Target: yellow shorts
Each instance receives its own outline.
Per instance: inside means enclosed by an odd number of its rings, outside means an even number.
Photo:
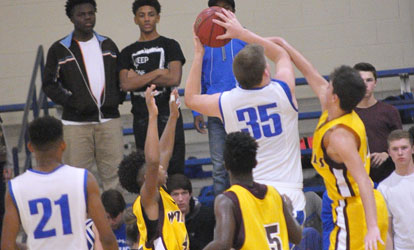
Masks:
[[[330,235],[330,245],[329,250],[365,250],[364,239],[367,233],[367,229],[364,210],[361,198],[359,197],[351,197],[344,200],[340,200],[332,202],[332,213],[335,226]],[[377,214],[377,223],[381,234],[381,238],[385,244],[386,238],[388,227],[388,213],[385,201],[383,197],[379,191],[374,190],[374,197],[376,202]],[[377,241],[378,246],[378,250],[382,250],[386,247]]]

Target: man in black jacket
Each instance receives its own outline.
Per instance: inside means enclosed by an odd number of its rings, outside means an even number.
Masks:
[[[112,40],[98,34],[93,30],[95,23],[96,4],[95,0],[66,0],[66,14],[74,25],[74,31],[66,37],[55,42],[48,51],[47,60],[45,68],[43,90],[50,99],[63,107],[62,121],[64,125],[64,139],[68,145],[64,155],[64,164],[90,169],[96,163],[104,190],[118,187],[117,168],[123,156],[123,135],[118,106],[123,100],[124,96],[120,89],[117,71],[117,60],[119,53],[118,48]]]
[[[192,250],[202,250],[209,242],[213,240],[215,221],[213,208],[202,205],[196,198],[192,196],[192,185],[189,179],[184,174],[175,174],[167,178],[167,188],[169,193],[174,200],[181,211],[185,216],[185,223]]]

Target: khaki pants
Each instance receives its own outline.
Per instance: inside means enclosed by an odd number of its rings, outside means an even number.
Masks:
[[[119,164],[123,158],[123,136],[121,122],[120,118],[116,118],[104,123],[97,124],[75,125],[64,125],[64,139],[67,145],[63,158],[64,163],[75,167],[86,168],[90,172],[95,163],[97,167],[97,172],[102,183],[104,190],[113,189],[120,189],[117,171]]]

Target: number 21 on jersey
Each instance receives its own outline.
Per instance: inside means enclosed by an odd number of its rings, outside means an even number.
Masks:
[[[54,228],[47,230],[45,228],[52,215],[53,210],[52,207],[52,201],[47,198],[41,198],[28,201],[30,210],[30,214],[33,215],[40,214],[43,210],[43,214],[39,222],[34,231],[34,237],[35,239],[51,237],[56,235],[56,229]],[[67,235],[68,234],[72,234],[72,228],[71,224],[69,207],[68,196],[67,194],[63,194],[59,199],[53,202],[54,205],[60,207],[60,212],[62,223],[63,234]],[[38,203],[42,208],[43,209],[38,209]]]
[[[280,116],[279,114],[273,112],[277,107],[277,103],[272,103],[268,104],[255,107],[250,107],[242,109],[236,110],[237,118],[239,122],[244,122],[248,127],[240,129],[243,132],[247,132],[251,134],[255,139],[260,139],[262,136],[267,137],[271,137],[276,136],[282,133],[283,129],[282,128]]]

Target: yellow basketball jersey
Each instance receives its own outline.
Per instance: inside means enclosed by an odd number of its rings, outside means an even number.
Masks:
[[[255,183],[256,187],[260,185],[265,189],[265,193],[264,197],[258,197],[246,188],[239,185],[233,185],[225,192],[228,193],[233,192],[237,198],[236,202],[231,198],[241,213],[241,218],[238,218],[236,211],[236,220],[242,220],[237,222],[238,230],[235,234],[234,248],[239,249],[269,249],[276,250],[289,249],[287,228],[283,210],[283,205],[281,197],[277,191],[273,187]]]
[[[328,194],[329,197],[333,200],[339,200],[348,197],[359,196],[359,191],[357,183],[343,164],[336,164],[343,166],[339,168],[335,168],[334,164],[330,163],[327,155],[325,154],[323,146],[323,137],[328,130],[338,125],[344,125],[354,132],[355,135],[359,138],[360,146],[358,151],[364,165],[365,170],[369,175],[370,161],[365,126],[357,114],[353,111],[336,119],[327,122],[328,114],[326,111],[321,116],[314,134],[313,141],[312,163],[317,172],[323,177]]]
[[[336,119],[327,122],[328,115],[326,110],[322,115],[319,121],[313,137],[313,143],[312,164],[319,174],[323,177],[328,194],[333,201],[331,206],[333,219],[335,226],[330,235],[330,241],[329,250],[345,249],[348,250],[365,250],[364,241],[367,231],[365,213],[358,186],[356,182],[349,172],[344,164],[339,164],[334,162],[327,156],[323,143],[323,138],[326,132],[335,126],[340,125],[348,127],[359,138],[360,144],[358,151],[364,165],[365,170],[369,175],[370,162],[369,153],[365,128],[363,123],[357,114],[353,111]],[[388,215],[386,205],[382,196],[377,190],[373,190],[376,204],[377,216],[377,224],[381,233],[381,238],[385,243],[388,226]],[[378,250],[385,249],[385,246],[378,243]]]
[[[139,245],[139,249],[145,250],[149,249],[158,250],[162,249],[169,250],[189,250],[189,244],[187,232],[184,221],[184,217],[180,210],[171,196],[161,187],[159,190],[160,195],[159,210],[159,216],[156,236],[152,242],[148,241],[147,233],[147,228],[144,220],[140,195],[133,204],[133,211],[137,219],[138,230],[140,234]]]

